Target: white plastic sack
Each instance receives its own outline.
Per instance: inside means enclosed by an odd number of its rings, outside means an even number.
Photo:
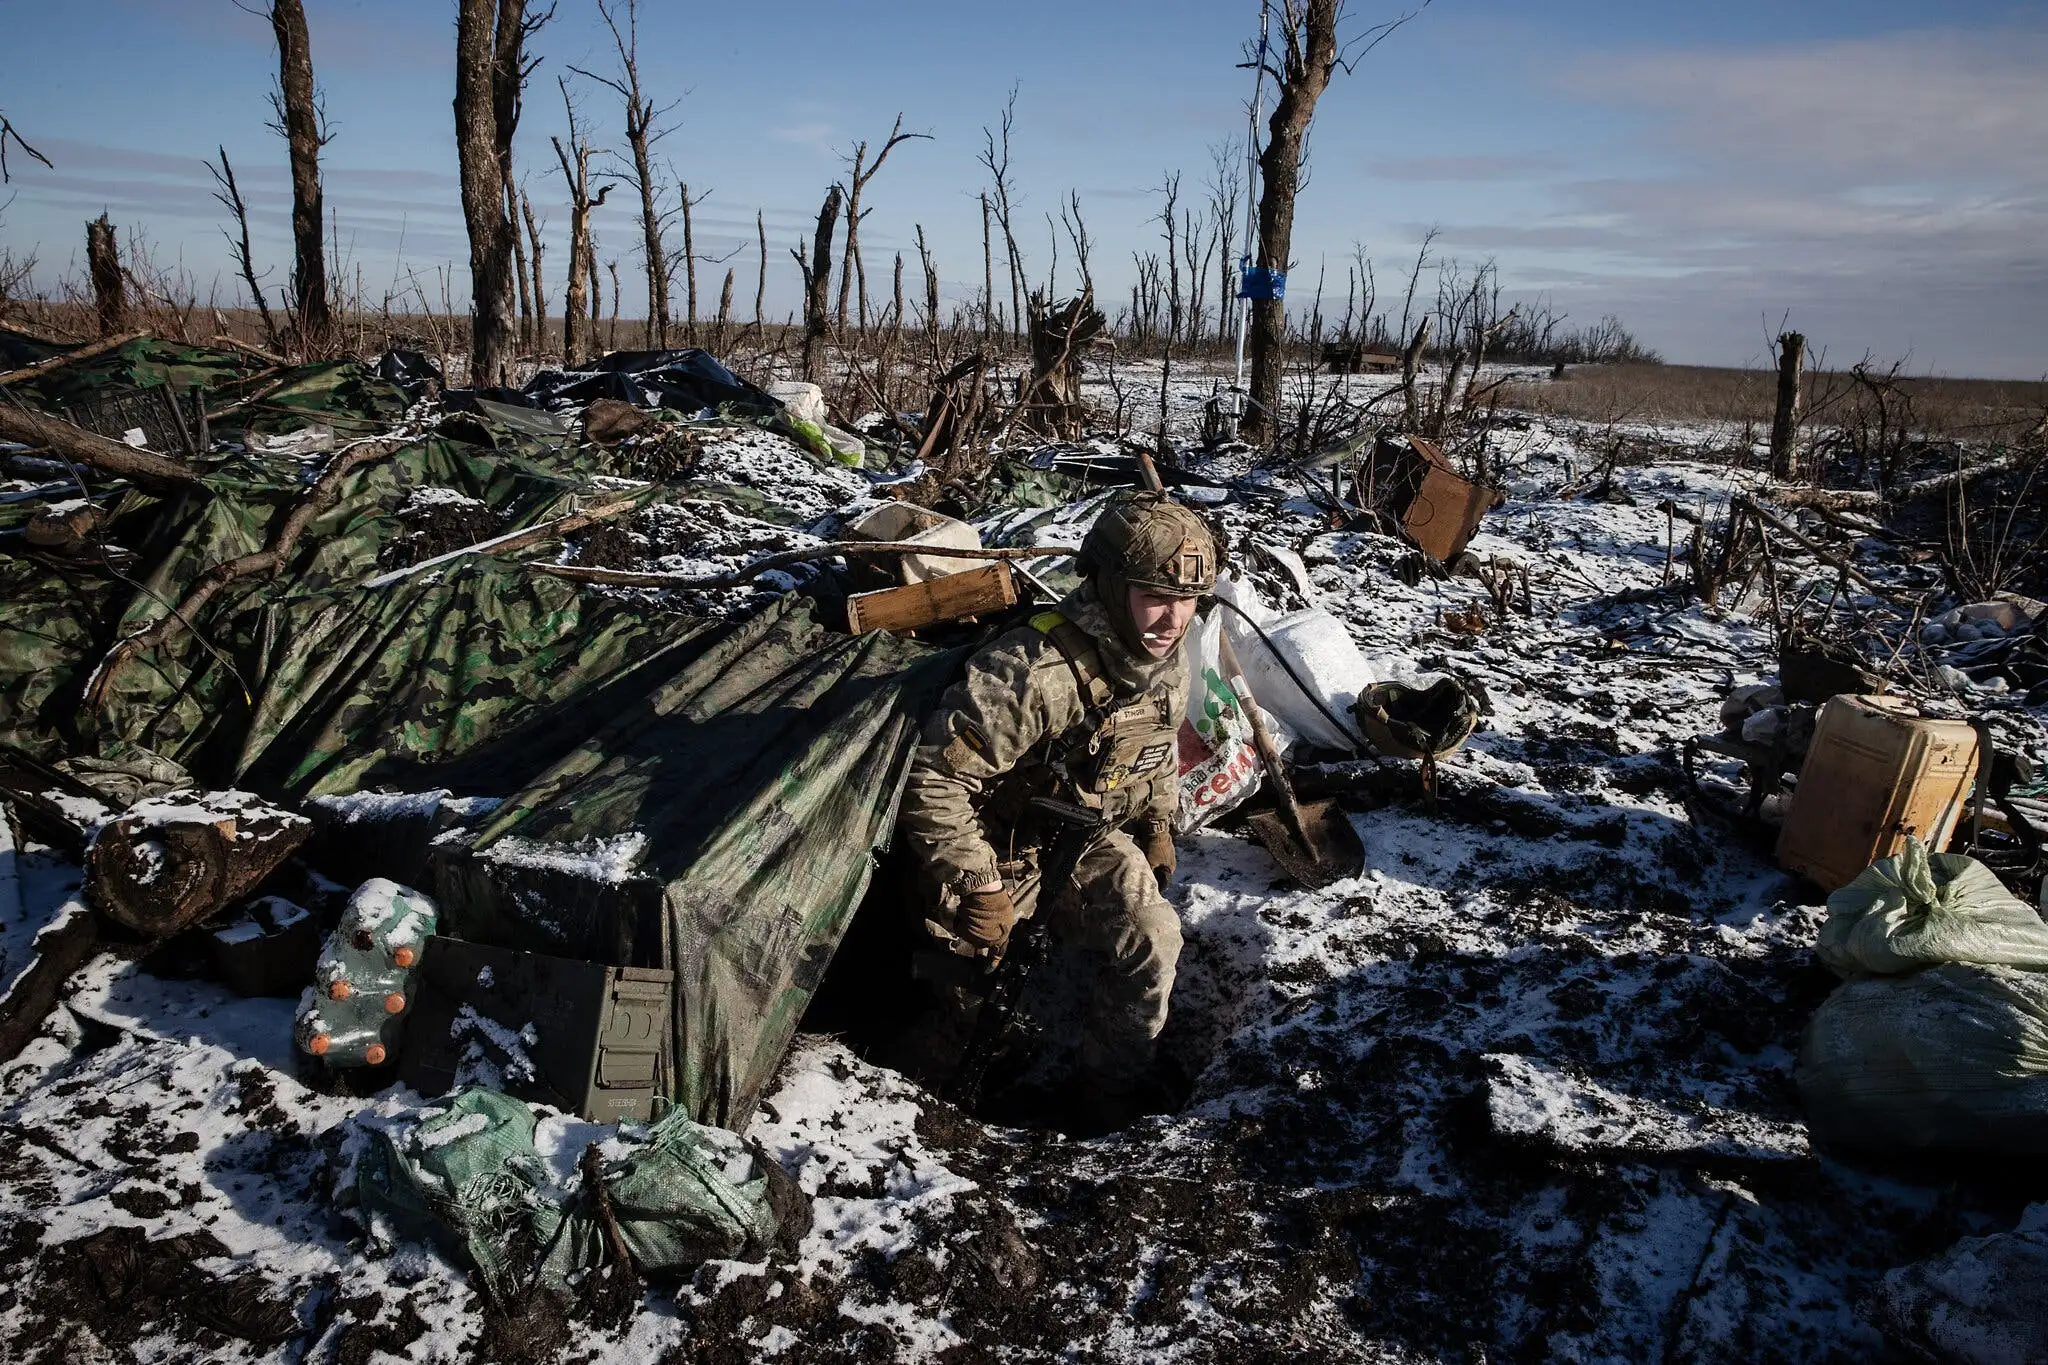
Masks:
[[[1179,729],[1179,829],[1184,832],[1199,828],[1246,801],[1259,788],[1261,771],[1250,723],[1237,696],[1224,679],[1218,657],[1224,610],[1218,608],[1192,620],[1185,639],[1190,675],[1187,708]]]
[[[1912,837],[1899,855],[1879,861],[1828,898],[1829,917],[1821,929],[1816,951],[1824,963],[1841,975],[1896,974],[1943,962],[2048,969],[2048,927],[2034,910],[2012,895],[1986,866],[1964,855],[1930,854],[1924,842]]]
[[[794,418],[821,426],[826,422],[827,410],[822,387],[814,383],[799,381],[777,381],[769,384],[765,390],[769,396],[778,400]]]
[[[1846,982],[1820,1006],[1804,1032],[1795,1075],[1811,1133],[1823,1142],[1879,1147],[1960,1148],[2038,1153],[2048,1148],[2048,976],[2004,967],[1941,964],[1901,976],[1869,977]]]
[[[1258,631],[1226,608],[1221,613],[1246,682],[1264,714],[1273,720],[1276,741],[1284,752],[1298,742],[1337,752],[1358,752],[1366,744],[1350,715],[1350,706],[1360,693],[1381,679],[1338,619],[1317,607],[1280,616],[1266,607],[1250,584],[1219,578],[1216,593],[1258,624]],[[1338,725],[1304,693],[1303,683],[1317,692],[1325,705],[1344,724]]]

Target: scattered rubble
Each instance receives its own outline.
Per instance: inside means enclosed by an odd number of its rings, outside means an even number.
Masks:
[[[1768,480],[1722,457],[1614,464],[1541,417],[1492,432],[1486,471],[1407,448],[1492,508],[1419,560],[1412,511],[1382,505],[1369,448],[1314,469],[1271,469],[1227,445],[1168,469],[1234,547],[1237,602],[1281,644],[1255,679],[1303,797],[1344,807],[1366,871],[1296,887],[1237,823],[1257,811],[1248,729],[1221,687],[1197,782],[1247,804],[1193,821],[1170,892],[1187,938],[1166,1044],[1187,1102],[1124,1133],[1081,1143],[1032,1124],[1026,1097],[968,1115],[891,1070],[829,1010],[871,866],[885,895],[890,780],[911,719],[978,617],[1056,586],[1108,479],[1135,482],[1140,464],[1111,440],[1018,447],[989,482],[1011,500],[965,511],[1003,593],[935,607],[969,575],[887,572],[846,553],[932,433],[867,442],[857,469],[801,392],[752,391],[697,353],[609,358],[600,372],[537,378],[525,397],[425,396],[370,367],[274,387],[254,364],[130,340],[13,384],[49,412],[81,415],[145,353],[218,398],[208,477],[247,491],[179,514],[94,472],[83,519],[32,452],[11,454],[0,553],[0,795],[0,1239],[16,1272],[0,1295],[0,1331],[38,1360],[128,1351],[159,1359],[1205,1359],[1854,1360],[1898,1347],[1992,1361],[2031,1348],[2035,1178],[1971,1157],[1898,1164],[1813,1137],[1796,1080],[1801,1032],[1838,983],[1818,960],[1823,896],[1774,865],[1771,842],[1835,675],[1980,723],[2006,756],[2001,827],[1958,813],[2023,915],[2040,890],[2022,835],[2048,745],[2038,671],[2048,618],[2024,598],[1916,614],[1941,583],[1890,539],[1842,531],[1823,508],[1770,509]],[[648,1262],[618,1181],[653,1126],[536,1106],[519,1222],[576,1212],[578,1261],[553,1267],[558,1294],[508,1293],[503,1271],[346,1207],[376,1151],[415,1163],[477,1136],[461,1104],[302,1052],[278,980],[379,870],[437,905],[435,931],[518,951],[669,970],[689,1028],[671,1113],[730,1125],[713,1166],[734,1188],[791,1177],[802,1202],[765,1194],[746,1235]],[[1349,704],[1372,683],[1422,689],[1444,677],[1471,705],[1439,767],[1368,751]],[[473,1002],[498,997],[495,958],[435,1017],[473,1016],[450,1076],[504,1087],[541,1049]],[[891,622],[916,638],[841,633],[862,595],[914,587],[927,609]],[[1051,961],[1033,1011],[1038,1046],[1057,1055],[1072,972]],[[1194,371],[1171,394],[1175,423],[1197,427],[1209,382]],[[149,601],[110,568],[114,548],[151,556]],[[1312,612],[1375,676],[1325,642],[1281,657]],[[263,553],[269,568],[194,591],[216,566]],[[1795,621],[1835,652],[1831,667],[1787,649]],[[1217,612],[1204,660],[1250,646]],[[1336,713],[1287,727],[1291,685]],[[759,1046],[704,1048],[736,1019]]]

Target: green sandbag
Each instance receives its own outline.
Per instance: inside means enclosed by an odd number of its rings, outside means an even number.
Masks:
[[[477,1268],[491,1294],[503,1301],[534,1280],[566,1294],[577,1271],[595,1268],[609,1258],[601,1218],[580,1182],[564,1185],[535,1149],[536,1116],[528,1104],[495,1091],[474,1087],[457,1093],[442,1111],[413,1127],[380,1131],[357,1173],[356,1194],[362,1206],[404,1235],[432,1239]],[[679,1272],[711,1259],[758,1259],[776,1240],[779,1220],[770,1203],[768,1171],[736,1134],[696,1124],[678,1110],[649,1127],[623,1126],[600,1150],[629,1149],[600,1163],[606,1196],[635,1267],[650,1274]]]
[[[1816,951],[1824,963],[1845,978],[1869,974],[1893,975],[1940,963],[1962,963],[2048,969],[2048,927],[2034,910],[2011,894],[1988,867],[1965,855],[1931,854],[1919,838],[1910,838],[1903,853],[1880,861],[1828,898],[1829,918],[1821,929]]]
[[[1822,1142],[1870,1147],[1963,1148],[2019,1152],[2048,1152],[2048,975],[2002,967],[1950,963],[1896,976],[1870,976],[1845,983],[1818,1008],[1803,1037],[1795,1075],[1811,1131]]]

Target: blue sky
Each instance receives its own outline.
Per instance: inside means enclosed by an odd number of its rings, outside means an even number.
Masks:
[[[1799,4],[1437,0],[1324,97],[1296,231],[1296,298],[1326,262],[1337,294],[1354,241],[1365,244],[1387,296],[1431,225],[1442,257],[1497,261],[1509,293],[1546,296],[1578,322],[1612,311],[1670,360],[1754,364],[1785,314],[1834,360],[1908,355],[1914,371],[2038,378],[2048,360],[2048,10],[2039,4],[1814,0]],[[1111,299],[1128,291],[1132,250],[1158,250],[1155,189],[1167,169],[1182,170],[1184,202],[1200,197],[1213,143],[1241,135],[1250,75],[1234,69],[1240,43],[1257,30],[1257,0],[1050,0],[1034,5],[643,0],[642,79],[658,99],[678,101],[657,155],[665,179],[712,191],[698,218],[699,254],[734,256],[742,311],[751,311],[754,210],[768,215],[770,312],[796,305],[795,245],[852,142],[884,135],[895,115],[934,138],[901,146],[873,185],[864,241],[876,290],[923,223],[952,299],[979,290],[980,133],[1018,87],[1014,158],[1032,274],[1050,264],[1044,215],[1077,190],[1095,239],[1095,277]],[[264,128],[275,59],[268,24],[227,0],[0,0],[0,107],[56,165],[54,172],[12,156],[13,182],[0,196],[0,248],[37,254],[45,284],[76,267],[83,220],[105,209],[229,300],[237,297],[202,159],[224,144],[254,206],[258,256],[285,280],[289,197],[282,142]],[[373,298],[410,272],[464,262],[451,120],[453,0],[307,0],[315,63],[337,136],[326,152],[327,195],[344,253]],[[617,98],[567,68],[611,71],[616,61],[591,0],[565,0],[533,49],[545,59],[530,90],[516,153],[550,237],[557,300],[567,211],[547,137],[564,127],[556,76],[567,75],[599,146],[622,146]],[[598,211],[599,250],[630,280],[639,264],[628,190]],[[1351,0],[1360,26],[1397,11]],[[708,313],[725,266],[702,267]]]

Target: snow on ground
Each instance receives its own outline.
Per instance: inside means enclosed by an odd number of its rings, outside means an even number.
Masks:
[[[1171,892],[1188,936],[1166,1050],[1193,1078],[1188,1107],[1094,1142],[981,1124],[828,1037],[802,1037],[748,1131],[813,1197],[813,1227],[797,1248],[759,1265],[717,1263],[649,1293],[631,1319],[507,1319],[485,1312],[465,1273],[429,1246],[374,1256],[334,1200],[367,1128],[413,1115],[419,1096],[333,1094],[290,1048],[290,1001],[247,1000],[106,955],[81,973],[53,1023],[0,1079],[0,1242],[18,1273],[0,1291],[0,1337],[21,1360],[864,1359],[1814,1361],[1873,1359],[1884,1349],[1868,1309],[1886,1271],[2018,1220],[2020,1203],[1847,1165],[1808,1147],[1790,1074],[1799,1027],[1833,982],[1808,955],[1822,912],[1743,835],[1687,814],[1674,748],[1717,722],[1721,693],[1774,670],[1770,630],[1747,611],[1708,612],[1666,570],[1671,505],[1709,515],[1749,477],[1716,462],[1618,464],[1594,499],[1583,496],[1600,458],[1538,420],[1497,437],[1511,491],[1473,550],[1527,566],[1532,610],[1474,635],[1450,624],[1490,599],[1476,580],[1399,577],[1406,546],[1382,535],[1336,531],[1295,484],[1215,509],[1231,539],[1297,551],[1316,599],[1388,671],[1453,671],[1484,686],[1492,714],[1448,770],[1445,800],[1375,798],[1355,816],[1368,872],[1311,894],[1286,887],[1255,843],[1213,828],[1187,839]],[[808,462],[778,438],[748,434],[707,445],[701,475],[758,488],[794,525],[775,525],[720,502],[668,504],[633,519],[633,552],[649,567],[713,573],[755,549],[800,544],[868,492],[861,476]],[[76,903],[77,871],[45,851],[0,852],[0,954],[11,973],[37,927]],[[1011,518],[1006,539],[1070,544],[1086,509]],[[1275,606],[1306,605],[1286,573],[1245,565]],[[1196,421],[1210,382],[1196,374],[1172,391],[1176,421]],[[593,1125],[557,1119],[563,1152],[603,1136]],[[1361,792],[1358,764],[1322,773]]]

